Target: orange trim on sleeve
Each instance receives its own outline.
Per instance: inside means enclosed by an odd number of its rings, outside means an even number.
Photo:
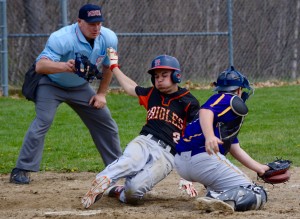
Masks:
[[[148,104],[151,93],[152,94],[154,87],[153,87],[147,95],[148,96],[139,96],[139,104],[144,106],[145,109],[148,110]]]

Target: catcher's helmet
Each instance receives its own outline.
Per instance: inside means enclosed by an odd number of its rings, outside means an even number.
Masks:
[[[245,102],[247,98],[248,99],[250,95],[254,93],[254,89],[250,86],[250,84],[248,80],[244,75],[239,72],[235,70],[233,66],[231,66],[231,68],[224,71],[220,73],[217,79],[217,82],[212,83],[217,87],[213,90],[220,92],[230,92],[234,91],[239,88],[239,87],[244,88],[249,90],[249,92],[243,92],[242,97],[242,98]]]
[[[153,73],[155,69],[167,69],[174,70],[172,74],[171,75],[171,79],[173,82],[174,83],[180,83],[181,81],[181,74],[180,65],[177,59],[174,57],[167,55],[161,55],[159,56],[158,56],[154,59],[153,60],[151,64],[151,67],[148,71],[149,74],[153,75]],[[152,77],[151,79],[153,84],[154,84],[154,80],[152,75]]]
[[[239,72],[235,70],[233,66],[231,66],[231,68],[224,71],[220,73],[217,79],[217,82],[214,82],[215,87],[216,85],[215,91],[233,91],[239,88],[240,87],[245,88],[250,90],[251,88],[248,79],[243,75]]]

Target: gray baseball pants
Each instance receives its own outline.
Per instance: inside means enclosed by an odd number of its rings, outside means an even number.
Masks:
[[[233,164],[223,155],[218,152],[218,153],[214,155],[210,155],[205,152],[201,153],[191,156],[191,151],[183,152],[182,151],[181,155],[177,154],[175,156],[175,167],[179,175],[183,178],[190,181],[194,182],[198,182],[206,186],[207,191],[225,191],[235,187],[253,185],[252,180],[241,171],[238,167]]]
[[[146,192],[151,191],[154,186],[169,175],[174,166],[174,156],[170,153],[168,149],[165,149],[158,145],[156,141],[151,140],[152,135],[149,134],[148,136],[140,135],[133,139],[126,147],[122,156],[111,164],[106,167],[103,171],[97,174],[96,178],[106,176],[112,180],[111,185],[114,185],[120,178],[126,178],[125,183],[125,191],[121,193],[120,198],[119,196],[121,202],[126,202],[126,198],[140,200]],[[126,197],[129,193],[131,197]]]
[[[45,136],[53,121],[56,112],[59,105],[64,102],[70,106],[79,116],[89,130],[95,144],[106,166],[118,158],[122,153],[119,138],[117,125],[113,119],[108,108],[96,109],[89,105],[89,101],[92,96],[95,95],[95,91],[90,87],[89,83],[73,88],[63,88],[54,83],[47,77],[42,77],[37,90],[37,100],[35,104],[36,117],[31,124],[25,136],[23,143],[17,162],[16,167],[22,169],[33,171],[39,171],[44,145]]]

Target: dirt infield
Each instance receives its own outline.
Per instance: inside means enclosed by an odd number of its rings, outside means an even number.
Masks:
[[[179,191],[177,187],[179,178],[176,172],[171,173],[166,179],[161,182],[150,192],[146,195],[144,204],[140,206],[129,206],[121,203],[116,199],[105,196],[88,210],[84,210],[81,206],[80,199],[88,189],[91,181],[96,174],[94,173],[65,173],[43,172],[35,173],[31,174],[32,182],[28,185],[16,185],[8,182],[9,175],[0,175],[0,218],[6,218],[23,219],[32,218],[36,219],[49,218],[102,218],[122,218],[126,219],[137,218],[154,218],[158,219],[163,218],[221,218],[230,219],[234,218],[253,219],[269,218],[275,219],[300,218],[300,168],[292,167],[291,171],[292,175],[290,181],[285,184],[278,184],[274,186],[267,184],[259,183],[265,186],[268,192],[268,201],[262,210],[257,211],[237,212],[233,214],[224,215],[224,213],[216,212],[209,213],[194,209],[194,199],[187,196]],[[196,183],[196,187],[201,195],[205,194],[204,187]],[[256,182],[256,177],[255,173],[247,171],[245,172]]]

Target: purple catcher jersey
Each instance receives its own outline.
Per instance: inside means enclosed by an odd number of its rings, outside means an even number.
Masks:
[[[208,109],[212,111],[214,115],[214,119],[213,123],[215,136],[219,138],[220,136],[218,127],[218,123],[221,122],[225,123],[233,120],[238,117],[232,110],[230,104],[231,98],[235,95],[228,93],[219,93],[210,97],[210,98],[200,107],[204,109]],[[196,120],[188,124],[185,130],[184,136],[180,140],[176,147],[176,151],[179,152],[192,151],[192,155],[200,153],[205,152],[205,138],[202,131],[200,124],[199,119]],[[221,144],[219,146],[220,153],[225,154],[226,152],[225,148]],[[238,143],[238,139],[235,137],[232,143]]]

